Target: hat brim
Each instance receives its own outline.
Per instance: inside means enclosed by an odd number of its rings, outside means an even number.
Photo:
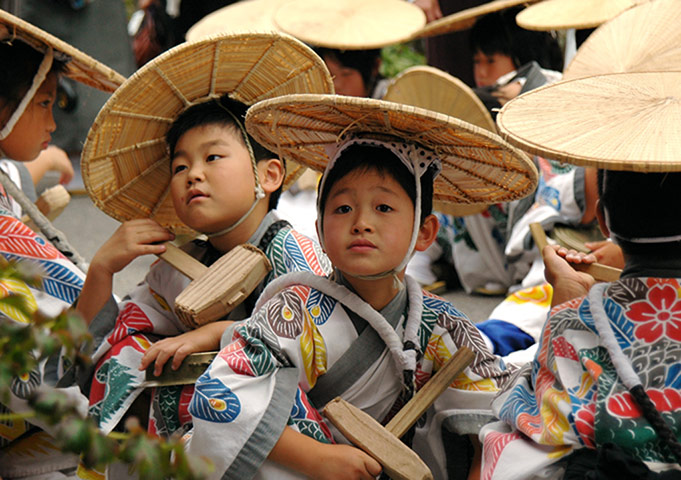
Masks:
[[[221,8],[205,16],[191,27],[184,36],[187,41],[195,41],[212,35],[226,33],[244,33],[271,32],[279,30],[274,21],[274,15],[279,6],[289,0],[242,0]]]
[[[540,0],[496,0],[485,4],[459,11],[428,23],[428,24],[414,34],[412,38],[421,38],[434,36],[472,28],[479,17],[494,12],[515,6],[533,3]]]
[[[580,47],[564,73],[563,80],[610,73],[645,71],[658,71],[681,70],[681,29],[677,23],[681,16],[681,2],[674,0],[656,0],[629,9],[597,28]]]
[[[333,93],[332,80],[322,60],[308,47],[288,35],[259,33],[249,34],[219,35],[196,42],[182,44],[157,57],[140,69],[118,89],[100,111],[88,135],[82,152],[81,171],[86,189],[97,207],[119,221],[141,218],[152,218],[162,225],[179,233],[192,233],[176,215],[169,193],[171,174],[165,136],[176,117],[190,106],[227,94],[232,98],[248,105],[267,98],[297,92]],[[288,164],[284,186],[289,186],[302,171],[299,166]]]
[[[373,99],[332,95],[303,95],[283,97],[260,102],[249,109],[246,120],[246,128],[262,144],[283,156],[322,172],[329,160],[324,146],[335,144],[343,133],[357,132],[387,135],[416,143],[434,152],[442,160],[442,172],[435,180],[433,197],[435,210],[444,211],[449,205],[474,204],[486,204],[509,201],[530,194],[537,185],[537,171],[533,163],[524,153],[508,144],[495,134],[443,114],[411,106]]]
[[[125,77],[98,61],[65,42],[29,23],[0,9],[0,40],[5,41],[15,39],[20,39],[39,51],[44,52],[50,47],[68,60],[66,66],[65,75],[74,80],[97,89],[108,92],[113,92],[125,81]]]
[[[544,0],[525,9],[516,16],[516,21],[523,29],[545,31],[567,29],[583,29],[594,28],[615,17],[624,11],[648,0]]]
[[[400,0],[340,0],[325,2],[314,0],[291,0],[280,6],[275,13],[274,21],[278,28],[313,46],[344,50],[375,49],[406,41],[427,22],[424,12],[414,4]]]
[[[681,72],[648,72],[644,73],[622,73],[590,77],[562,82],[533,90],[513,99],[504,106],[497,117],[497,123],[502,137],[527,152],[568,163],[605,169],[647,172],[681,171]]]

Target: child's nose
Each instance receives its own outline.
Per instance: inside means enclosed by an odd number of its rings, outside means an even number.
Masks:
[[[194,164],[189,167],[187,178],[187,183],[191,185],[195,182],[203,180],[204,176],[203,175],[203,169],[198,165]]]
[[[369,232],[372,230],[371,225],[367,218],[365,214],[358,213],[355,219],[352,230],[354,234],[355,233]]]

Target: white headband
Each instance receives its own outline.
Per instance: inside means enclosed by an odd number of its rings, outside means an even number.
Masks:
[[[365,279],[376,279],[395,274],[405,268],[413,253],[420,227],[421,207],[421,184],[420,180],[423,174],[430,169],[433,171],[433,180],[440,172],[442,167],[440,158],[433,152],[413,143],[408,143],[377,134],[373,136],[365,133],[360,136],[352,135],[343,135],[336,143],[325,146],[329,161],[321,178],[317,206],[317,216],[320,221],[319,225],[320,233],[319,237],[320,243],[324,248],[322,212],[320,202],[328,174],[335,166],[338,159],[347,148],[353,145],[363,145],[374,146],[390,150],[408,169],[414,176],[416,189],[415,200],[414,224],[409,248],[405,257],[399,265],[392,270],[374,275],[358,277]]]
[[[49,72],[52,66],[53,58],[53,48],[48,48],[42,61],[33,79],[31,86],[13,113],[0,132],[0,140],[6,139],[11,133],[14,127],[21,117],[28,105],[35,95],[37,91],[43,83]]]

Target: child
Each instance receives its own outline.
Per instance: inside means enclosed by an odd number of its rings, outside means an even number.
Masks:
[[[207,239],[187,243],[183,249],[208,266],[238,244],[250,243],[263,250],[274,267],[259,289],[281,273],[303,270],[324,274],[329,265],[315,243],[294,231],[273,213],[285,174],[282,161],[248,137],[242,123],[247,106],[257,96],[270,96],[293,91],[332,91],[331,80],[322,62],[311,50],[291,37],[273,34],[220,36],[176,47],[147,64],[121,87],[101,111],[84,149],[83,168],[86,186],[99,203],[112,192],[99,182],[115,181],[108,175],[97,180],[95,174],[105,167],[129,165],[125,154],[128,145],[167,145],[137,160],[140,173],[147,169],[139,164],[144,160],[159,166],[159,173],[146,184],[142,173],[131,175],[134,187],[124,190],[125,198],[133,202],[149,197],[150,188],[159,193],[153,200],[160,204],[168,191],[175,213],[166,217],[128,219],[94,257],[77,309],[104,334],[94,356],[97,363],[90,390],[90,412],[105,432],[113,429],[144,390],[145,368],[153,364],[156,376],[170,358],[176,370],[190,352],[217,350],[227,321],[213,322],[190,332],[174,312],[175,298],[191,281],[161,260],[152,266],[145,280],[118,306],[110,300],[112,276],[140,254],[160,253],[166,248],[160,243],[174,237],[165,227],[188,228],[206,235]],[[149,431],[169,435],[187,423],[186,405],[194,386],[155,388],[150,405],[140,404],[143,424],[149,415]],[[165,118],[162,129],[129,127],[137,136],[132,140],[122,128],[118,137],[111,139],[110,122],[118,122],[119,112],[132,108],[141,108],[132,118]],[[153,83],[161,74],[167,78],[208,54],[211,60],[194,65],[193,74],[181,81],[174,77],[173,90]],[[249,316],[257,291],[229,315],[230,320]],[[156,93],[151,102],[145,88],[150,88]],[[151,206],[149,212],[164,211],[162,207]],[[107,154],[99,156],[99,149],[104,148]]]
[[[678,313],[681,270],[681,216],[676,206],[681,196],[681,153],[678,142],[668,141],[676,137],[681,93],[679,72],[606,75],[568,82],[523,96],[523,102],[510,102],[500,114],[506,135],[538,153],[544,151],[586,165],[607,166],[613,170],[599,170],[598,220],[603,232],[622,248],[626,265],[618,282],[596,284],[589,275],[573,270],[560,254],[573,261],[585,261],[582,256],[553,247],[543,249],[547,279],[554,287],[552,310],[544,326],[537,355],[493,405],[501,421],[486,427],[481,434],[485,444],[484,475],[486,479],[571,478],[658,478],[652,471],[677,470],[681,454],[679,442],[679,359],[681,355],[681,320]],[[546,111],[544,105],[554,105],[563,98],[575,99],[559,111]],[[657,132],[655,138],[635,134],[653,129]],[[679,471],[669,472],[659,478],[679,478]],[[542,125],[541,132],[528,133],[535,125]],[[620,105],[616,112],[608,111],[606,105]],[[527,124],[528,131],[511,119]],[[618,148],[602,148],[605,142]]]
[[[383,97],[387,88],[388,81],[380,75],[381,57],[381,49],[355,50],[344,50],[318,47],[314,50],[323,59],[333,78],[335,92],[340,95],[375,98],[379,99]]]
[[[8,160],[27,162],[34,160],[47,146],[56,127],[52,113],[58,78],[62,74],[104,90],[112,91],[121,79],[120,75],[69,45],[25,22],[0,10],[0,156],[12,179],[16,181]],[[84,273],[49,243],[20,221],[22,210],[15,200],[0,187],[0,252],[6,260],[25,264],[36,264],[44,277],[41,288],[30,287],[19,281],[7,279],[0,286],[3,295],[18,295],[24,298],[30,311],[49,316],[55,316],[68,308],[82,288]],[[25,420],[3,420],[0,424],[0,444],[1,448],[0,476],[24,476],[48,472],[77,463],[73,457],[55,458],[53,440]],[[10,409],[17,413],[26,409],[26,398],[40,386],[54,386],[61,377],[64,368],[60,355],[55,355],[50,361],[26,375],[13,380],[9,398],[4,398],[0,409],[4,414]],[[13,321],[24,325],[32,320],[9,306],[2,306],[1,321]],[[88,401],[75,386],[62,390],[85,407]],[[25,441],[22,447],[19,441],[11,443],[20,436]],[[62,462],[60,467],[54,462]]]
[[[494,392],[509,379],[510,371],[485,349],[473,323],[446,301],[422,290],[416,281],[403,274],[412,252],[424,250],[433,242],[439,225],[431,210],[434,198],[446,202],[459,195],[473,200],[488,173],[470,176],[454,166],[466,163],[466,172],[473,172],[491,150],[478,150],[473,145],[486,144],[506,160],[488,167],[509,174],[506,193],[489,182],[484,199],[527,194],[533,188],[537,173],[528,159],[492,134],[481,133],[452,118],[390,102],[340,96],[296,95],[265,102],[251,108],[247,117],[248,130],[267,146],[281,145],[282,154],[324,171],[319,189],[317,226],[322,244],[335,269],[329,278],[311,276],[302,272],[283,277],[266,288],[252,317],[232,330],[232,343],[224,348],[197,382],[190,409],[195,424],[188,451],[207,456],[216,464],[215,478],[299,478],[303,475],[318,478],[335,478],[342,472],[349,478],[374,478],[382,468],[368,455],[347,445],[332,445],[343,439],[324,422],[318,410],[339,394],[380,421],[392,416],[459,347],[466,344],[476,352],[476,359],[437,402],[416,429],[412,444],[440,478],[459,478],[475,471],[474,444],[468,439],[487,418],[486,410]],[[455,154],[459,146],[467,159]],[[402,140],[417,137],[420,142]]]

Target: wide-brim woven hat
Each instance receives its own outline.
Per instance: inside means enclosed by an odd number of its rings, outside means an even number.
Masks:
[[[496,126],[489,112],[474,91],[459,79],[437,68],[428,66],[417,66],[406,69],[391,81],[383,98],[385,100],[397,103],[401,103],[439,112],[451,116],[496,133]]]
[[[139,70],[120,87],[100,111],[89,133],[82,152],[81,171],[86,189],[97,207],[119,221],[148,217],[178,233],[190,232],[176,215],[169,193],[171,176],[170,163],[165,136],[174,120],[189,107],[228,94],[232,98],[248,105],[275,96],[299,92],[333,93],[332,80],[322,60],[306,45],[287,35],[272,33],[220,35],[195,42],[182,44],[155,58]],[[284,186],[291,185],[302,168],[288,164]]]
[[[307,95],[282,97],[261,102],[250,108],[246,118],[246,128],[259,142],[288,159],[292,159],[318,171],[323,171],[329,161],[325,147],[335,145],[342,134],[365,133],[388,136],[416,143],[434,152],[442,160],[442,171],[434,182],[434,210],[446,211],[447,206],[454,204],[486,204],[509,201],[530,194],[537,185],[537,170],[526,154],[510,145],[495,134],[443,114],[407,105],[366,98],[331,95]]]
[[[627,10],[596,29],[580,47],[564,73],[563,80],[609,73],[648,71],[681,71],[681,29],[678,24],[681,19],[681,3],[677,0],[654,0]]]
[[[240,33],[271,32],[279,30],[274,22],[274,15],[279,6],[289,0],[242,0],[219,9],[202,18],[189,29],[185,35],[186,41],[195,41],[212,35],[224,33]]]
[[[400,0],[336,0],[332,1],[306,0],[290,0],[280,6],[275,13],[274,20],[278,28],[313,46],[344,50],[375,49],[405,41],[426,24],[426,18],[424,12],[414,4]]]
[[[649,0],[544,0],[525,9],[516,16],[516,21],[518,25],[526,29],[544,31],[567,29],[583,29],[594,28],[615,17],[626,10]]]
[[[107,92],[112,92],[125,81],[125,77],[98,61],[65,42],[21,19],[0,9],[0,41],[11,41],[19,39],[41,52],[45,52],[51,47],[54,51],[57,58],[63,61],[68,61],[66,66],[65,75],[79,82]]]
[[[478,18],[487,14],[520,5],[529,4],[539,0],[495,0],[488,3],[459,11],[428,23],[428,24],[414,34],[413,38],[429,37],[468,29],[472,27]]]
[[[681,171],[681,72],[643,72],[610,74],[566,81],[536,89],[513,99],[503,107],[497,117],[497,123],[502,137],[527,152],[578,165],[598,167],[603,169],[648,172]]]
[[[410,105],[442,113],[496,133],[496,126],[488,111],[473,90],[457,78],[437,68],[428,66],[416,66],[405,70],[391,81],[384,96],[383,100]],[[478,205],[453,205],[448,209],[448,213],[457,216],[469,215],[483,211],[486,207]]]

